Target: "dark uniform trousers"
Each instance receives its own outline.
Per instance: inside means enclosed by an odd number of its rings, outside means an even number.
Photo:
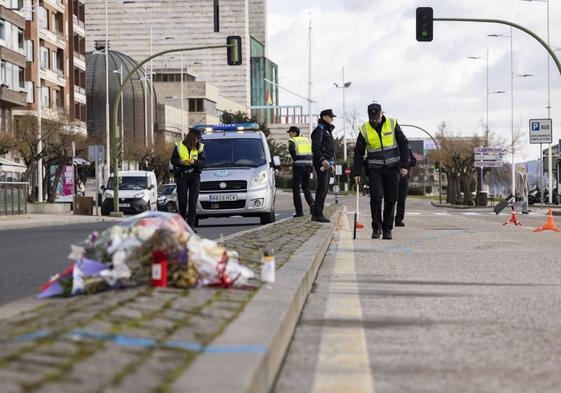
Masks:
[[[399,187],[397,203],[397,209],[395,218],[395,222],[401,222],[404,220],[405,208],[405,204],[408,192],[409,174],[403,177],[400,177],[399,182]]]
[[[195,170],[189,173],[182,173],[176,177],[178,203],[179,213],[186,221],[191,228],[195,228],[197,202],[198,200],[200,185],[200,174]]]
[[[321,170],[322,166],[320,165],[314,165],[316,173],[317,179],[317,188],[315,197],[314,208],[312,214],[317,217],[323,216],[323,211],[324,205],[328,190],[329,180],[329,169],[323,171]]]
[[[300,188],[301,188],[304,194],[305,199],[311,210],[313,210],[314,200],[310,191],[309,186],[310,175],[312,170],[312,166],[293,166],[293,177],[292,181],[293,201],[295,209],[296,214],[301,215],[303,214],[302,199],[301,201]]]
[[[378,169],[369,169],[368,175],[370,191],[370,203],[372,218],[372,227],[374,231],[391,231],[393,228],[393,223],[396,203],[398,195],[399,176],[399,168],[387,168],[383,167]],[[384,207],[382,216],[382,199],[384,199]]]

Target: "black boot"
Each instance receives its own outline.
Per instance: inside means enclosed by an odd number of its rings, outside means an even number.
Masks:
[[[384,231],[383,234],[382,239],[391,240],[392,238],[392,232],[390,231]]]

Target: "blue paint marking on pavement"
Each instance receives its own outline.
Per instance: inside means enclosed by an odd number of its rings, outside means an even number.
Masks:
[[[201,344],[181,341],[167,341],[159,342],[153,339],[147,339],[130,337],[118,335],[104,334],[96,333],[84,330],[75,330],[67,335],[73,338],[83,338],[104,341],[111,341],[119,345],[132,347],[151,348],[157,347],[162,348],[190,350],[189,351],[209,353],[262,353],[266,352],[266,347],[257,345],[225,346],[209,346],[205,347]]]
[[[40,330],[35,332],[23,335],[15,338],[14,341],[19,342],[26,342],[31,341],[42,338],[48,337],[52,333],[48,330]]]
[[[268,350],[265,346],[257,345],[243,345],[241,346],[209,346],[204,349],[203,352],[208,353],[264,353]]]

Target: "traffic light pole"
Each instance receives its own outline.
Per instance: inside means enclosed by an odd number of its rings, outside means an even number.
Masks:
[[[117,122],[120,101],[126,84],[136,72],[138,70],[146,63],[155,58],[170,53],[191,51],[207,49],[224,48],[234,48],[235,44],[228,44],[224,45],[203,46],[199,47],[170,49],[156,53],[140,62],[132,69],[122,81],[116,96],[113,106],[112,135],[112,140],[111,149],[113,153],[113,196],[114,202],[113,211],[110,215],[120,217],[122,214],[119,209],[119,171],[120,149],[121,144],[119,128]]]

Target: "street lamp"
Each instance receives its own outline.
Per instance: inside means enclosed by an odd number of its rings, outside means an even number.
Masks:
[[[122,99],[120,103],[121,117],[121,155],[121,156],[124,161],[125,156],[125,152],[124,143],[125,139],[124,118],[124,99]],[[122,83],[123,77],[123,71],[122,64],[120,64],[118,70],[113,70],[113,74],[114,73],[118,74],[119,78],[119,85],[123,84]]]
[[[345,89],[350,87],[352,83],[353,82],[345,82],[344,69],[344,67],[342,67],[342,82],[340,86],[339,84],[334,82],[335,87],[339,89],[342,89],[343,97],[343,131],[344,153],[344,160],[346,164],[347,162],[347,149],[346,126],[346,122],[345,99]]]
[[[553,186],[552,163],[552,145],[550,141],[548,152],[548,180],[549,192],[549,204],[553,203]],[[551,104],[550,81],[550,55],[548,52],[547,57],[547,117],[551,119]],[[547,26],[547,44],[549,47],[550,41],[550,4],[549,0],[520,0],[530,2],[535,1],[545,3],[547,4],[546,12]],[[540,147],[540,157],[543,154],[541,146]],[[543,176],[540,172],[540,178]],[[543,163],[543,158],[541,160]]]

